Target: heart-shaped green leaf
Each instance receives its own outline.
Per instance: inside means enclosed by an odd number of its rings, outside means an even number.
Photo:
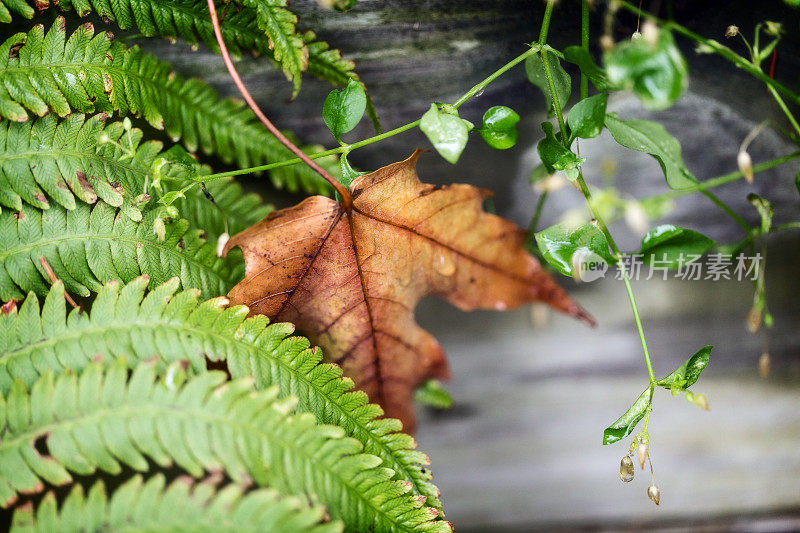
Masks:
[[[609,251],[608,241],[602,231],[591,223],[586,223],[576,227],[571,227],[565,224],[557,224],[535,234],[536,241],[539,249],[546,261],[564,275],[574,277],[586,281],[590,281],[604,276],[609,263],[613,262],[613,258]]]
[[[661,266],[671,269],[675,269],[685,264],[693,256],[700,256],[706,252],[715,244],[713,240],[695,231],[667,224],[658,226],[646,234],[643,238],[640,252],[643,256],[643,260],[646,264],[653,265],[657,262]]]
[[[444,113],[435,104],[431,104],[431,108],[422,116],[419,127],[423,131],[439,154],[448,161],[455,164],[466,145],[468,138],[468,133],[473,127],[471,122],[459,118],[455,113]]]
[[[608,94],[602,93],[579,101],[569,112],[567,120],[571,134],[577,137],[587,139],[600,135],[604,126]]]
[[[664,109],[672,105],[681,95],[688,85],[688,70],[686,62],[675,44],[669,31],[653,29],[653,32],[645,31],[645,35],[619,44],[610,51],[604,54],[604,61],[608,78],[612,83],[633,91],[647,108],[655,110]]]
[[[554,131],[553,125],[549,122],[545,122],[541,125],[546,136],[537,144],[537,151],[542,162],[550,173],[560,170],[567,170],[576,168],[585,162],[585,158],[580,158],[570,150],[562,145],[556,137]]]
[[[366,94],[361,83],[351,79],[344,89],[331,91],[324,102],[323,109],[323,120],[338,141],[343,134],[353,130],[361,119],[366,109],[367,101]]]
[[[501,150],[511,148],[516,144],[518,137],[516,126],[520,119],[519,115],[510,108],[503,106],[494,106],[486,111],[483,117],[483,126],[478,130],[485,142],[493,148]]]
[[[530,82],[541,89],[547,101],[548,115],[554,117],[555,111],[549,85],[541,56],[537,54],[527,58],[525,64],[526,73]],[[556,93],[561,111],[567,104],[571,94],[571,78],[561,65],[558,59],[553,53],[545,54],[552,73]]]

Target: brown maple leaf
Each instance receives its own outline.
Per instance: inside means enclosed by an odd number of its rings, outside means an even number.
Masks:
[[[241,247],[246,264],[246,277],[227,295],[233,304],[247,304],[252,314],[265,314],[272,320],[291,322],[313,342],[323,347],[327,360],[341,365],[345,374],[390,416],[401,419],[407,432],[413,431],[415,420],[411,394],[418,385],[431,378],[447,378],[449,373],[445,355],[439,343],[414,321],[414,309],[421,298],[432,293],[464,310],[481,309],[506,310],[532,301],[545,301],[562,312],[593,322],[524,249],[525,232],[509,221],[483,211],[482,204],[491,192],[462,184],[440,187],[419,182],[415,168],[420,149],[408,159],[360,177],[351,183],[352,206],[347,207],[325,196],[312,196],[299,204],[270,214],[266,219],[231,238],[225,249]]]

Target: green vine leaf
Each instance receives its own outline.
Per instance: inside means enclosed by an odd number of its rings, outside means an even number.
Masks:
[[[610,92],[618,90],[618,87],[610,82],[605,71],[596,65],[589,52],[580,46],[571,46],[564,49],[564,56],[565,60],[578,66],[580,70],[592,83],[600,92]]]
[[[64,499],[59,513],[57,498],[53,492],[48,492],[37,507],[18,507],[14,514],[11,528],[12,532],[74,531],[78,525],[82,531],[201,531],[254,533],[264,531],[279,533],[340,533],[343,529],[343,523],[326,521],[325,508],[319,505],[310,505],[301,498],[283,495],[274,489],[262,488],[248,491],[245,487],[231,483],[216,487],[208,483],[193,483],[185,478],[177,479],[167,486],[164,474],[156,474],[145,480],[139,474],[118,487],[110,494],[102,480],[96,482],[84,496],[83,485],[75,485]]]
[[[106,362],[124,358],[131,367],[154,358],[163,368],[177,361],[188,360],[190,369],[197,374],[206,370],[206,359],[226,362],[233,377],[255,376],[258,389],[280,384],[280,396],[295,395],[299,398],[298,410],[315,414],[320,422],[339,426],[364,446],[365,452],[380,457],[383,466],[395,472],[395,478],[409,481],[412,493],[426,497],[427,505],[441,509],[438,488],[431,483],[430,459],[417,449],[414,439],[402,431],[398,419],[380,418],[383,412],[379,406],[367,403],[367,394],[354,388],[352,379],[343,377],[340,366],[322,363],[323,353],[302,337],[291,337],[295,327],[286,323],[270,324],[262,314],[247,318],[248,310],[245,306],[225,307],[227,300],[221,297],[201,302],[199,289],[177,292],[180,281],[176,278],[155,287],[145,275],[121,287],[116,281],[100,289],[90,312],[67,311],[63,283],[59,280],[49,292],[40,311],[37,297],[29,294],[17,313],[0,314],[0,393],[8,392],[17,379],[30,386],[45,372],[61,373],[68,367],[80,372],[100,354]],[[59,346],[58,357],[53,355],[53,346]]]
[[[48,371],[28,389],[20,380],[0,400],[0,420],[4,438],[0,445],[5,467],[0,474],[0,502],[6,507],[15,501],[19,494],[42,491],[42,481],[58,485],[70,481],[73,475],[90,475],[99,470],[117,476],[124,465],[142,472],[149,468],[148,459],[163,467],[173,463],[196,479],[211,471],[222,471],[238,485],[250,480],[260,487],[269,486],[285,494],[306,498],[325,505],[333,520],[342,520],[349,530],[374,530],[450,532],[450,523],[433,520],[439,513],[408,492],[408,483],[391,479],[395,472],[380,465],[379,457],[363,453],[359,442],[344,436],[343,429],[318,424],[311,414],[291,414],[298,400],[293,398],[279,399],[277,386],[264,391],[254,390],[252,377],[227,382],[226,373],[214,371],[188,378],[184,383],[166,378],[157,382],[155,365],[139,364],[130,377],[123,358],[103,369],[101,363],[92,363],[77,376],[69,370],[56,378]],[[40,438],[49,455],[41,455],[33,446]]]
[[[430,109],[421,117],[419,128],[426,135],[437,151],[444,159],[453,164],[457,162],[467,143],[469,131],[473,129],[473,124],[463,119],[459,118],[455,110],[451,113],[442,112],[435,104],[431,104]]]
[[[112,43],[107,33],[95,34],[92,24],[83,24],[67,40],[64,19],[59,17],[47,34],[39,24],[29,32],[13,35],[0,46],[0,119],[27,120],[29,110],[41,116],[51,111],[61,116],[74,112],[85,113],[100,112],[139,116],[158,129],[164,129],[174,139],[180,139],[189,151],[201,150],[208,154],[217,154],[224,162],[246,167],[293,158],[292,154],[260,124],[244,103],[228,99],[220,99],[213,88],[198,79],[185,80],[173,72],[170,66],[135,46],[129,49],[119,42]],[[295,191],[301,188],[307,192],[328,193],[329,185],[304,164],[280,168],[270,174],[274,185]],[[25,88],[10,93],[4,86]],[[10,50],[18,46],[18,55],[9,54]]]
[[[690,172],[683,161],[679,142],[658,123],[646,120],[636,119],[622,120],[614,113],[607,113],[605,121],[605,125],[608,129],[617,143],[627,148],[652,155],[659,163],[665,176],[668,186],[677,190],[694,188],[698,183],[696,177]]]
[[[562,145],[554,133],[554,128],[552,124],[548,122],[544,122],[541,126],[545,136],[537,145],[537,151],[542,162],[550,174],[558,170],[569,170],[576,169],[587,160],[584,158],[580,158],[570,150]]]
[[[553,105],[553,101],[542,58],[540,54],[536,54],[527,58],[525,62],[525,68],[529,81],[540,89],[543,93],[546,99],[549,116],[555,116],[555,109]],[[571,95],[571,79],[569,75],[562,67],[558,58],[551,53],[546,55],[554,81],[556,93],[561,110],[567,105]]]
[[[657,110],[668,108],[678,100],[688,85],[688,68],[685,60],[675,44],[670,32],[653,27],[649,32],[646,28],[643,36],[619,44],[604,54],[604,61],[609,80],[614,84],[633,91],[648,109]]]
[[[684,391],[693,385],[698,379],[703,370],[706,369],[713,346],[705,346],[694,354],[678,368],[665,378],[658,380],[656,384],[669,390],[674,394]]]
[[[350,80],[344,89],[331,91],[324,102],[322,114],[323,120],[335,137],[339,141],[342,134],[352,131],[360,121],[364,114],[367,103],[366,94],[362,84],[354,80]]]
[[[557,224],[535,234],[535,238],[539,249],[546,261],[564,275],[590,281],[590,272],[604,274],[608,264],[615,261],[610,253],[608,241],[602,231],[591,223],[586,223],[576,227],[571,227],[564,224]]]
[[[567,119],[567,124],[572,135],[581,138],[587,139],[597,137],[601,133],[605,122],[606,106],[609,95],[602,93],[579,101],[569,112]]]
[[[649,406],[653,389],[649,386],[637,399],[625,413],[610,426],[604,430],[603,437],[603,445],[611,444],[623,439],[631,434],[640,421],[645,415]]]
[[[643,261],[651,266],[658,265],[665,268],[674,269],[685,266],[692,256],[701,256],[714,246],[715,242],[709,238],[695,231],[667,224],[658,226],[650,231],[643,237],[640,252],[643,256]]]
[[[485,142],[491,147],[500,150],[511,148],[516,144],[518,137],[516,126],[520,119],[519,115],[510,108],[503,106],[494,106],[486,111],[483,117],[483,125],[478,130]]]

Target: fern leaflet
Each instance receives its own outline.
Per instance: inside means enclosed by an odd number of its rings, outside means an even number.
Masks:
[[[379,406],[368,403],[365,392],[352,390],[353,384],[336,365],[321,363],[322,355],[320,349],[310,349],[306,338],[289,336],[294,330],[291,324],[279,323],[270,325],[264,316],[247,317],[248,309],[243,306],[225,308],[226,299],[220,297],[199,304],[199,290],[176,292],[179,283],[175,279],[144,294],[149,281],[143,276],[121,288],[117,283],[108,284],[99,293],[90,314],[74,311],[67,316],[62,283],[58,282],[49,293],[40,312],[38,300],[33,294],[27,297],[18,314],[0,315],[0,392],[7,392],[17,378],[29,386],[45,371],[61,372],[66,367],[82,370],[99,352],[107,359],[126,357],[132,365],[156,356],[166,364],[186,358],[196,373],[205,369],[205,358],[227,361],[230,372],[235,376],[255,375],[257,387],[280,385],[282,395],[296,395],[299,399],[299,409],[315,414],[321,422],[338,425],[363,444],[366,452],[376,455],[401,478],[410,482],[415,493],[426,496],[428,505],[439,508],[438,489],[431,483],[432,473],[423,466],[431,463],[426,455],[416,449],[415,439],[403,433],[398,420],[378,418],[383,413]]]
[[[251,478],[259,486],[269,486],[285,494],[308,496],[326,506],[334,519],[341,519],[350,531],[450,531],[449,523],[432,520],[439,514],[408,493],[407,483],[391,479],[394,471],[380,466],[381,459],[361,452],[362,446],[355,439],[345,438],[342,428],[318,425],[311,414],[290,415],[296,401],[290,399],[277,400],[277,388],[256,392],[250,378],[227,382],[223,372],[209,372],[189,379],[180,386],[180,379],[156,381],[155,365],[139,364],[129,379],[124,359],[102,370],[102,364],[92,363],[78,377],[69,371],[56,378],[49,371],[29,389],[18,380],[0,403],[0,455],[3,459],[0,475],[0,501],[7,507],[22,493],[42,490],[42,483],[61,484],[71,481],[72,474],[90,475],[99,470],[118,476],[124,464],[140,472],[149,469],[147,458],[164,467],[174,463],[194,477],[202,477],[205,471],[222,470],[237,484]],[[39,454],[33,443],[44,438],[48,455]]]
[[[118,210],[102,202],[98,202],[93,206],[80,203],[71,211],[53,204],[46,212],[25,206],[19,214],[0,212],[0,300],[20,299],[29,291],[47,295],[49,283],[39,258],[43,256],[70,292],[84,296],[101,289],[103,282],[114,280],[128,281],[144,273],[157,285],[177,275],[184,287],[198,287],[207,296],[225,294],[241,277],[243,272],[241,258],[223,259],[216,256],[216,243],[205,241],[200,230],[190,230],[188,220],[181,219],[166,225],[166,237],[163,242],[154,234],[153,225],[157,210],[145,211],[142,222],[137,223],[121,215]]]
[[[172,71],[170,66],[135,46],[128,49],[121,43],[112,41],[109,33],[95,34],[92,24],[83,24],[67,40],[64,19],[59,17],[47,33],[40,24],[28,32],[14,35],[0,45],[0,118],[18,121],[27,120],[29,111],[41,117],[51,111],[62,117],[74,111],[79,113],[100,112],[139,115],[154,127],[165,130],[175,140],[180,139],[190,152],[201,148],[206,154],[216,154],[225,162],[248,167],[292,158],[292,154],[258,122],[251,111],[241,102],[219,98],[215,90],[198,79],[185,80]],[[328,184],[307,166],[296,165],[282,168],[271,174],[274,184],[295,191],[301,188],[307,192],[327,193]]]
[[[82,485],[76,485],[67,496],[59,512],[55,495],[51,492],[46,495],[35,511],[31,505],[18,508],[14,514],[11,532],[16,533],[48,533],[58,531],[81,531],[87,533],[109,531],[186,531],[214,533],[262,532],[285,533],[337,533],[343,531],[341,522],[323,522],[325,510],[320,506],[310,506],[297,497],[284,496],[272,489],[257,489],[246,493],[238,486],[232,483],[218,489],[209,483],[192,484],[188,479],[179,479],[166,486],[164,475],[158,474],[143,481],[142,476],[136,476],[115,490],[109,498],[103,481],[96,482],[85,496]]]

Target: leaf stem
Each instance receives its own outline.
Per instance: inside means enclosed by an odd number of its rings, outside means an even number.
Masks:
[[[732,219],[745,230],[746,234],[750,234],[753,229],[749,223],[748,223],[728,205],[714,194],[707,190],[704,189],[699,191],[708,198]]]
[[[223,38],[215,7],[214,0],[207,0],[211,20],[217,42],[225,64],[229,73],[238,89],[253,112],[269,131],[285,146],[301,160],[326,180],[340,195],[345,209],[349,209],[352,204],[352,197],[349,191],[330,174],[310,158],[288,139],[265,115],[254,100],[241,79],[233,63]]]

